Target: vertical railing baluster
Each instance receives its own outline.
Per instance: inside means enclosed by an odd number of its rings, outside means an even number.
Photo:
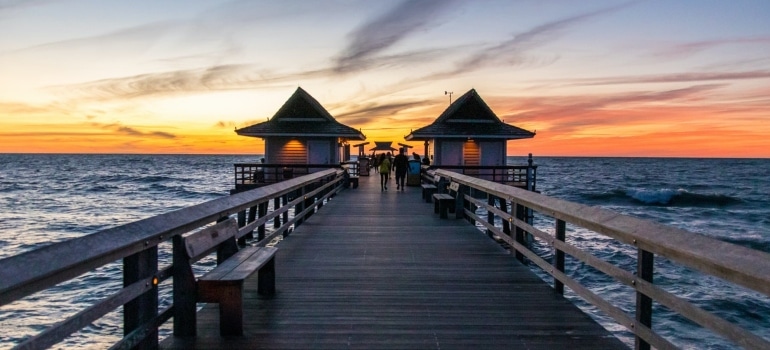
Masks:
[[[133,300],[125,304],[124,309],[124,335],[127,335],[137,329],[143,324],[155,318],[158,314],[158,289],[156,284],[154,287]],[[124,287],[128,286],[137,281],[156,275],[158,270],[157,265],[158,250],[157,246],[153,246],[126,257],[123,260],[123,283]],[[147,332],[147,337],[134,348],[136,349],[156,349],[158,346],[158,334],[157,329]]]
[[[297,219],[295,223],[295,228],[300,226],[303,222],[304,217],[299,215],[304,209],[305,200],[301,200],[295,205],[295,209],[294,216]],[[305,189],[304,185],[303,187],[297,190],[296,193],[297,194],[296,198],[304,198]]]
[[[514,213],[516,219],[523,221],[525,218],[525,208],[518,203],[513,202],[512,207],[512,212]],[[525,240],[525,234],[524,230],[517,225],[514,225],[515,229],[515,238],[516,242],[525,247],[527,246]],[[525,258],[523,254],[517,250],[516,251],[515,256],[518,261],[524,262]]]
[[[494,227],[495,222],[494,221],[495,216],[493,212],[489,210],[487,210],[487,221],[490,225]],[[491,207],[495,207],[496,199],[494,195],[487,193],[487,204]],[[487,229],[486,232],[489,237],[493,236],[491,229]]]
[[[652,283],[653,282],[654,258],[654,254],[639,248],[638,250],[637,273],[637,277],[642,280]],[[652,299],[644,294],[637,291],[636,294],[636,320],[640,323],[650,328],[652,327]],[[651,345],[638,336],[635,336],[635,349],[640,350],[649,350]]]
[[[246,217],[246,210],[242,210],[237,213],[237,222],[238,228],[242,228],[243,227],[247,224]],[[245,236],[238,238],[238,244],[241,245],[245,245],[246,240]]]
[[[511,228],[510,221],[503,218],[502,223],[503,233],[507,234],[509,237],[511,234]],[[503,198],[499,198],[501,211],[508,213],[508,204],[507,200]]]
[[[280,197],[276,197],[273,201],[273,212],[277,211],[281,205],[280,202],[281,201]],[[274,228],[277,228],[281,226],[281,219],[280,215],[276,215],[274,219]]]
[[[267,201],[259,203],[258,208],[258,217],[261,218],[267,215],[267,210],[268,202]],[[265,237],[265,223],[260,224],[258,227],[257,241],[262,241]]]
[[[556,248],[555,247],[553,264],[556,270],[560,272],[565,272],[565,257],[564,252]],[[557,219],[555,227],[555,239],[564,243],[566,235],[566,222],[562,220]],[[554,289],[558,294],[563,295],[564,293],[564,284],[560,281],[554,277]]]
[[[283,224],[288,223],[289,219],[289,211],[287,210],[285,211],[284,211],[282,215],[283,217]],[[288,194],[286,194],[282,196],[281,197],[282,206],[287,206],[288,204]],[[287,237],[289,233],[288,229],[284,231],[283,236]]]

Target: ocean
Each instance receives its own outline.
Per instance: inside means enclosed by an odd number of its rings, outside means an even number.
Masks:
[[[225,196],[233,186],[233,163],[258,162],[259,155],[87,155],[0,154],[0,259],[39,247]],[[584,204],[598,206],[625,214],[662,223],[770,253],[770,159],[602,158],[534,157],[538,175],[537,190],[546,195]],[[67,316],[120,286],[120,267],[114,264],[0,309],[0,348],[10,347],[49,324]],[[770,340],[770,299],[757,293],[726,285],[720,281],[674,265],[657,258],[655,283]],[[718,337],[656,305],[653,318],[654,329],[679,346],[690,349],[728,349],[733,347]],[[568,232],[568,241],[631,271],[635,270],[636,252],[593,233],[578,230]],[[624,309],[633,312],[634,295],[591,269],[567,260],[569,273],[603,297],[617,302]],[[102,348],[115,341],[121,333],[121,316],[116,312],[66,340],[61,346]],[[626,342],[634,342],[630,336],[601,313],[567,293],[568,297]],[[509,157],[509,165],[527,164],[525,157]],[[548,247],[535,243],[533,248],[548,256]],[[549,222],[535,217],[535,227]],[[167,296],[161,296],[161,303],[168,303]]]

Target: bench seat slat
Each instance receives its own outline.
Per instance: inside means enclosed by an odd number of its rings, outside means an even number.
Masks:
[[[274,255],[278,248],[271,247],[245,247],[200,278],[199,281],[211,281],[215,280],[222,281],[227,281],[244,280],[268,262]]]

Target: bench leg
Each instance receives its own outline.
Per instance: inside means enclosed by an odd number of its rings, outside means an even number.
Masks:
[[[274,256],[270,261],[265,264],[258,272],[258,294],[263,295],[271,295],[275,294],[275,261]]]
[[[425,202],[429,203],[432,201],[432,197],[436,192],[436,190],[434,189],[424,189],[423,191],[424,195],[423,195]]]
[[[243,305],[242,286],[227,286],[224,293],[224,297],[219,300],[220,328],[220,336],[243,336]]]
[[[448,217],[448,202],[445,200],[437,200],[437,201],[439,204],[440,218],[445,219],[449,218]]]
[[[433,201],[434,207],[434,213],[437,214],[440,212],[440,200],[436,199]]]

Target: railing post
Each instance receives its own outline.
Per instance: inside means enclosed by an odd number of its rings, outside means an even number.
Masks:
[[[247,224],[246,217],[246,210],[242,210],[237,213],[237,220],[238,228],[242,228],[243,227]],[[242,237],[238,238],[238,244],[241,245],[245,245],[246,239],[245,235]]]
[[[124,336],[129,334],[157,316],[158,312],[158,289],[156,284],[153,288],[131,301],[125,304],[124,309]],[[123,260],[123,286],[126,287],[137,281],[156,275],[158,262],[157,263],[158,251],[157,246],[153,246],[126,257]],[[158,346],[158,334],[157,329],[146,332],[147,337],[142,341],[136,345],[135,349],[156,349]]]
[[[258,204],[258,217],[263,217],[267,214],[267,210],[268,202],[266,201]],[[264,223],[260,225],[259,224],[258,229],[257,240],[260,241],[264,239],[265,237],[265,225]]]
[[[274,212],[278,210],[280,206],[281,198],[279,197],[275,197],[273,203],[273,210]],[[281,226],[281,217],[277,215],[274,219],[274,228],[277,228]]]
[[[644,294],[637,291],[636,294],[636,320],[640,323],[650,328],[652,327],[652,299]],[[642,280],[652,283],[653,281],[654,259],[654,254],[642,249],[638,249],[637,276]],[[651,345],[638,336],[635,336],[635,349],[640,350],[649,350]]]
[[[492,227],[495,224],[494,219],[495,216],[494,213],[488,210],[487,213],[487,221]],[[492,207],[494,207],[495,206],[496,198],[495,196],[488,193],[487,196],[487,204]],[[493,236],[491,229],[487,229],[486,232],[489,237]]]
[[[512,211],[514,214],[516,219],[523,221],[525,218],[526,213],[525,208],[521,205],[514,202],[513,204]],[[523,246],[527,246],[525,239],[525,234],[524,230],[517,225],[515,225],[515,238],[516,242]],[[523,263],[525,259],[524,255],[516,249],[515,255],[516,259]]]
[[[528,163],[526,176],[526,180],[527,190],[530,191],[534,191],[534,184],[533,167],[532,169],[533,163],[532,155],[533,154],[529,153],[528,158]]]
[[[282,196],[281,197],[282,206],[287,206],[288,204],[288,194],[286,194]],[[287,210],[282,213],[283,221],[284,224],[288,222],[289,213],[288,210]],[[283,236],[287,237],[289,233],[288,229],[284,231]]]
[[[298,215],[299,217],[295,222],[295,228],[299,226],[303,223],[304,216],[299,216],[299,214],[305,209],[304,206],[305,202],[306,201],[302,200],[295,205],[295,212],[294,210],[295,219]],[[302,187],[296,191],[298,200],[299,199],[304,197],[305,190],[305,187],[304,186]]]
[[[173,237],[172,258],[174,268],[173,281],[173,303],[174,307],[173,328],[173,334],[176,336],[196,336],[197,332],[196,325],[197,320],[196,305],[196,286],[195,277],[191,272],[189,259],[187,259],[182,237],[178,235]]]
[[[503,233],[507,234],[509,237],[511,234],[511,226],[509,221],[503,219],[502,221]],[[500,207],[501,211],[508,213],[508,209],[507,200],[503,198],[500,198]]]
[[[564,252],[558,249],[554,248],[554,259],[553,264],[556,270],[560,272],[564,272],[565,268],[565,257]],[[555,239],[564,243],[566,234],[566,222],[562,220],[557,219],[555,229]],[[554,278],[554,288],[556,292],[560,295],[564,295],[564,284],[558,280],[559,279]]]

